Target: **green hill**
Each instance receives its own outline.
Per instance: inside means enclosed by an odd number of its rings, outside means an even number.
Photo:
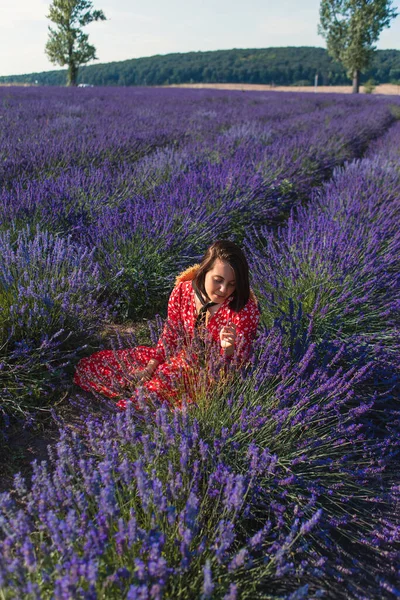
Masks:
[[[348,85],[350,81],[341,65],[332,60],[325,49],[313,47],[281,47],[260,49],[237,49],[202,52],[176,53],[80,67],[78,81],[95,85],[121,85],[125,86],[140,85],[163,85],[187,83],[243,83],[289,85],[313,85],[317,72],[319,85]],[[377,50],[370,69],[361,76],[361,84],[372,77],[377,84],[400,80],[400,50]],[[64,85],[66,80],[66,70],[58,70],[24,75],[0,77],[0,83],[37,83],[41,85]]]

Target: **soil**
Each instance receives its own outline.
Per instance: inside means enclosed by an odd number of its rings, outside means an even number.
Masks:
[[[54,419],[47,413],[43,413],[43,415],[39,416],[31,426],[24,426],[20,424],[14,424],[7,432],[7,437],[5,441],[1,441],[0,476],[0,493],[8,490],[12,488],[14,475],[19,472],[26,478],[30,478],[32,471],[31,463],[35,460],[39,462],[49,459],[48,446],[54,446],[57,442],[59,437],[58,432],[58,427]]]
[[[174,84],[159,87],[195,88],[202,89],[210,89],[250,91],[303,92],[336,93],[352,93],[352,86],[318,86],[316,91],[314,86],[279,86],[263,84],[207,83],[195,83],[193,84]],[[372,94],[395,95],[400,95],[400,85],[390,84],[382,84],[375,87]],[[10,83],[0,83],[0,85],[5,87],[16,86],[28,87],[33,84]],[[360,86],[360,92],[365,93],[363,86]]]
[[[352,86],[318,86],[316,90],[314,86],[278,86],[255,84],[215,83],[199,83],[197,84],[178,84],[163,87],[173,87],[228,90],[253,91],[298,92],[336,93],[352,93]],[[400,95],[400,85],[388,84],[382,84],[375,87],[373,94],[396,95]],[[359,92],[365,93],[362,85]]]
[[[113,410],[112,404],[105,399],[103,403],[91,393],[86,392],[71,383],[70,389],[66,390],[60,400],[55,399],[53,415],[49,409],[35,415],[32,426],[24,426],[20,423],[13,424],[7,432],[7,439],[0,442],[0,493],[12,490],[15,473],[21,473],[29,482],[32,472],[32,461],[40,462],[49,460],[49,448],[55,447],[60,438],[59,431],[61,426],[83,435],[84,431],[84,421],[90,416],[98,416],[109,414]]]

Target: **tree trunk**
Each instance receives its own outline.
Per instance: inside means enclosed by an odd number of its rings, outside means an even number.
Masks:
[[[353,73],[353,84],[352,93],[359,93],[359,71],[357,70],[356,69]]]
[[[75,86],[77,85],[78,65],[77,67],[75,63],[70,63],[68,66],[67,86]]]

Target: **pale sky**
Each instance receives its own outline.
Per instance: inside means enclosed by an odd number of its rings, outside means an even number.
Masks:
[[[91,24],[85,30],[89,35],[89,41],[97,48],[98,63],[110,62],[174,52],[200,51],[239,48],[258,48],[292,46],[314,46],[325,47],[325,40],[317,34],[320,0],[212,0],[115,0],[94,0],[94,7],[103,10],[108,20]],[[46,17],[51,0],[2,0],[0,27],[0,75],[22,74],[52,70],[59,68],[50,63],[44,52],[50,22]],[[400,49],[400,15],[392,23],[390,28],[383,31],[377,44],[378,49]],[[392,5],[400,14],[400,0],[395,0]]]

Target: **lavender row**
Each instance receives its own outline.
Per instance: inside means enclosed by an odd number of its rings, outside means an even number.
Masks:
[[[258,96],[258,101],[246,102],[238,96],[196,98],[182,97],[178,108],[173,95],[164,105],[162,113],[157,106],[162,98],[151,92],[145,97],[148,114],[147,122],[142,120],[143,105],[132,107],[133,97],[124,113],[117,110],[119,97],[108,97],[109,105],[104,107],[111,119],[106,122],[99,108],[92,114],[84,104],[75,106],[85,123],[78,128],[68,127],[60,132],[47,132],[43,121],[50,123],[65,111],[71,111],[73,106],[59,102],[36,110],[28,103],[29,116],[23,113],[15,121],[23,130],[9,131],[3,144],[4,164],[10,162],[15,170],[9,178],[11,189],[2,194],[0,218],[2,222],[12,219],[36,219],[41,226],[64,228],[71,219],[68,213],[73,205],[78,217],[87,212],[86,218],[93,222],[98,206],[114,206],[138,194],[145,195],[169,180],[180,177],[181,172],[205,169],[203,176],[207,178],[207,167],[211,164],[223,165],[227,158],[226,177],[235,178],[238,162],[243,163],[241,171],[253,170],[261,174],[260,186],[265,178],[267,185],[279,178],[293,189],[302,183],[302,169],[308,178],[319,176],[334,165],[359,153],[371,137],[377,136],[392,120],[390,106],[385,102],[365,102],[361,109],[339,97],[322,106],[303,97],[297,103],[297,111],[303,114],[286,115],[275,95]],[[63,166],[54,174],[46,173],[46,164],[52,164],[52,146],[63,153]],[[127,147],[131,147],[132,156],[113,155],[114,139],[125,140]],[[38,178],[24,171],[24,164],[31,164],[31,159],[37,160]],[[161,133],[161,121],[170,128],[162,133],[166,141],[159,149],[153,138]],[[204,119],[205,107],[211,100],[217,110],[212,119]],[[147,147],[144,158],[134,154],[136,145]],[[30,158],[23,155],[31,143],[36,146]],[[73,159],[76,152],[86,158],[83,165]],[[66,204],[65,215],[60,214],[60,199]],[[95,158],[101,147],[105,157],[99,161]],[[226,111],[226,102],[233,104],[234,110]],[[71,142],[79,145],[79,150],[70,149]],[[239,145],[242,152],[235,157],[235,151]],[[53,209],[61,222],[54,221]],[[284,177],[283,172],[289,167],[288,175]],[[228,157],[235,160],[231,166]],[[32,130],[32,122],[38,130]],[[213,126],[210,131],[208,120]]]
[[[291,344],[308,339],[320,344],[326,339],[362,347],[374,358],[384,351],[385,361],[397,368],[399,331],[398,310],[400,299],[399,258],[400,254],[400,238],[397,222],[399,213],[400,175],[397,165],[380,154],[369,158],[351,163],[335,171],[333,178],[319,190],[314,191],[309,205],[293,212],[287,224],[274,233],[263,227],[248,240],[247,247],[251,256],[254,281],[263,303],[265,325],[280,324],[292,337]],[[393,141],[387,152],[395,154],[399,148],[397,123],[385,138],[386,143]],[[296,330],[291,324],[296,313],[301,324]]]
[[[204,92],[171,90],[117,89],[76,90],[3,88],[0,92],[2,103],[0,115],[2,122],[1,141],[2,155],[0,179],[10,184],[15,177],[23,179],[61,174],[70,168],[78,166],[86,168],[110,160],[114,166],[124,160],[133,161],[156,146],[178,142],[183,138],[211,136],[234,121],[243,121],[243,102],[247,105],[246,113],[251,113],[251,119],[263,115],[269,122],[313,110],[313,103],[306,100],[299,104],[294,101],[287,103],[287,110],[282,110],[278,101],[271,98],[272,102],[257,101],[257,94],[249,94],[247,102],[238,94],[225,94],[221,92]]]

